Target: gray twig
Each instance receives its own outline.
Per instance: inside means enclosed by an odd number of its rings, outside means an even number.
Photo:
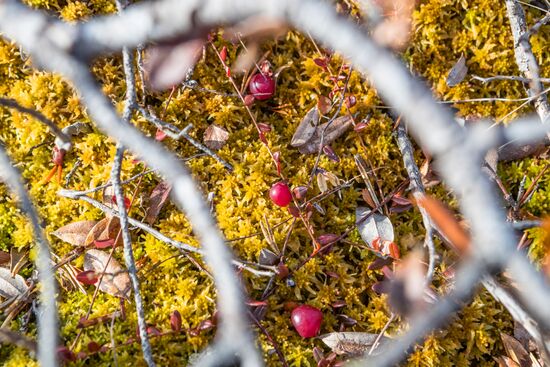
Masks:
[[[405,168],[409,177],[413,195],[416,200],[420,200],[424,197],[425,193],[424,187],[422,181],[422,177],[418,167],[414,159],[414,154],[412,145],[409,139],[405,128],[402,123],[399,123],[396,133],[397,133],[397,144],[402,155]],[[435,257],[436,259],[435,245],[433,239],[434,226],[428,214],[424,208],[419,206],[426,232],[424,243],[428,250],[428,268],[426,276],[426,285],[430,284],[432,280],[435,266]]]
[[[58,326],[56,300],[56,283],[52,266],[49,244],[43,232],[38,214],[20,177],[20,173],[12,164],[3,146],[0,144],[0,175],[2,179],[19,198],[22,210],[28,215],[32,226],[38,247],[38,256],[36,262],[36,266],[41,287],[41,302],[39,310],[38,323],[38,359],[42,367],[53,367],[57,366],[57,354],[53,351],[57,350],[58,336]]]
[[[28,114],[44,124],[50,129],[53,134],[59,138],[61,143],[65,145],[71,143],[70,137],[61,130],[58,126],[45,116],[41,113],[36,110],[22,106],[14,100],[6,98],[0,97],[0,105],[15,109],[23,113]]]

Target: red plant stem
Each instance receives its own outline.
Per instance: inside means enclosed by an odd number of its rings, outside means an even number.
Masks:
[[[250,109],[245,103],[244,98],[235,82],[230,73],[226,72],[226,76],[232,85],[242,103],[252,120],[257,130],[259,135],[263,134],[262,133],[255,118]],[[315,237],[314,232],[312,228],[309,224],[297,202],[293,194],[292,198],[295,205],[299,210],[300,219],[301,219],[313,243],[314,247],[314,251],[319,249],[320,247]],[[223,59],[215,45],[210,41],[211,48],[212,47],[226,71],[230,70],[229,67]],[[273,161],[276,166],[277,164],[277,160],[275,157],[268,144],[262,141]],[[282,169],[278,174],[281,179],[286,181]]]

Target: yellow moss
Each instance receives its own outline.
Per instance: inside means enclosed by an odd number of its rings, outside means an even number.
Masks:
[[[192,135],[200,141],[207,126],[213,122],[230,131],[229,141],[218,153],[236,168],[230,173],[207,156],[187,162],[203,193],[214,192],[215,214],[219,228],[228,240],[257,233],[264,218],[273,226],[289,218],[287,211],[273,206],[268,197],[269,186],[278,179],[267,150],[261,143],[247,113],[237,98],[182,88],[177,89],[163,118],[181,128],[192,122]],[[430,0],[422,2],[414,14],[414,37],[403,57],[415,72],[425,77],[438,97],[448,101],[485,97],[524,98],[524,86],[515,82],[497,82],[485,85],[467,78],[453,89],[445,85],[446,74],[462,53],[466,57],[470,75],[518,75],[511,46],[512,42],[504,7],[487,0]],[[338,312],[358,320],[354,331],[380,332],[390,316],[386,298],[375,294],[370,287],[381,279],[381,272],[367,269],[374,256],[366,250],[340,242],[328,256],[315,258],[293,275],[295,288],[278,279],[278,291],[268,300],[269,308],[263,324],[293,366],[315,366],[311,349],[322,344],[316,339],[302,339],[292,330],[285,302],[305,302],[324,310],[323,333],[339,329]],[[309,39],[292,30],[279,40],[268,42],[262,46],[274,68],[289,65],[281,74],[274,99],[251,106],[255,118],[272,126],[267,136],[271,149],[280,152],[283,171],[292,186],[307,184],[315,155],[303,156],[288,144],[303,115],[334,87],[328,75],[312,61],[320,56]],[[137,230],[132,233],[148,322],[163,330],[169,330],[169,314],[176,309],[182,314],[184,328],[194,328],[214,314],[216,294],[212,281],[177,250]],[[409,366],[494,366],[492,357],[502,351],[498,332],[512,332],[511,319],[486,292],[480,292],[446,329],[435,333],[409,357]],[[0,107],[0,118],[4,122],[0,136],[20,168],[45,223],[46,234],[72,221],[103,218],[101,212],[84,203],[57,197],[58,183],[37,184],[51,168],[51,143],[29,152],[32,147],[52,138],[45,127],[29,116]],[[361,135],[351,131],[332,145],[342,161],[335,164],[322,155],[319,166],[346,180],[358,175],[352,155],[360,153],[372,163],[384,193],[390,193],[405,177],[401,159],[392,134],[392,124],[374,90],[356,71],[352,73],[347,89],[357,97],[357,105],[350,109],[360,119],[372,114],[370,125]],[[15,45],[0,40],[0,94],[38,110],[62,127],[78,121],[91,122],[75,91],[59,76],[34,70]],[[75,138],[73,148],[66,156],[65,171],[70,170],[78,159],[82,162],[68,187],[82,190],[108,182],[115,144],[94,128],[91,133]],[[353,223],[362,184],[343,191],[341,198],[333,196],[321,202],[326,214],[313,213],[312,223],[317,233],[341,233]],[[3,187],[0,194],[0,249],[19,248],[35,248],[28,221],[20,213]],[[197,336],[183,335],[152,340],[157,365],[181,365],[213,339],[212,331]],[[115,12],[112,0],[71,1],[51,0],[27,0],[29,5],[45,8],[70,21],[80,21],[94,15]],[[63,342],[70,345],[76,337],[78,319],[84,316],[90,304],[93,287],[87,286],[86,296],[77,290],[62,290],[59,305]],[[97,59],[91,68],[106,94],[120,112],[126,87],[119,57]],[[200,245],[187,218],[169,203],[154,225],[161,233],[194,246]],[[204,60],[198,63],[193,76],[202,87],[225,93],[234,93],[217,58],[208,48]],[[420,215],[415,210],[391,216],[402,253],[422,242],[423,228]],[[507,119],[532,110],[527,106],[509,115],[521,102],[498,102],[454,104],[462,116],[494,116]],[[532,180],[546,163],[531,159],[499,166],[505,184],[515,191],[524,173]],[[313,249],[310,237],[298,221],[287,245],[286,263],[293,268]],[[150,173],[137,187],[136,181],[125,187],[127,197],[138,190],[131,215],[142,220],[148,195],[159,179]],[[257,261],[260,250],[269,247],[261,235],[229,243],[236,255],[245,260]],[[135,335],[136,319],[133,302],[126,303],[127,319],[116,321],[113,329],[117,346]],[[549,212],[549,172],[542,176],[539,190],[525,209],[536,216]],[[109,324],[84,329],[74,351],[86,351],[88,342],[110,343]],[[548,26],[530,40],[544,76],[549,66]],[[117,348],[118,365],[144,365],[137,343]],[[23,350],[8,347],[0,349],[0,361],[9,366],[34,364]],[[120,307],[117,299],[100,293],[92,309],[92,317],[108,314]],[[166,140],[162,144],[182,158],[198,153],[187,141]],[[259,299],[267,281],[242,273],[251,299]],[[165,109],[169,91],[147,96],[148,105],[159,114]],[[76,365],[112,365],[112,353],[99,353]],[[130,177],[145,168],[128,157],[123,164],[123,177]],[[541,233],[533,230],[532,258],[542,258]],[[54,254],[63,256],[73,249],[50,235]],[[138,115],[133,122],[149,136],[156,130]],[[285,242],[287,224],[273,229],[277,244]],[[405,322],[394,322],[388,330],[391,335],[407,329]],[[329,63],[334,73],[344,61],[336,54]],[[229,45],[229,63],[233,62],[241,47]],[[264,351],[272,349],[264,334],[259,336]],[[280,364],[275,354],[264,355],[270,365]],[[347,302],[345,308],[335,310],[330,305],[339,300]],[[542,14],[528,10],[529,24]],[[444,189],[434,188],[429,191],[447,199]],[[351,232],[349,241],[362,242],[357,232]],[[439,287],[445,284],[438,272],[434,284]],[[123,264],[121,249],[115,251],[115,258]],[[338,274],[338,278],[326,276],[328,271]],[[72,264],[82,268],[82,258]],[[441,245],[437,252],[448,255]],[[310,195],[320,193],[316,185]]]

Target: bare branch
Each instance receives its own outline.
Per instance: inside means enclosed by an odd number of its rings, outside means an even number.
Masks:
[[[38,246],[38,256],[36,262],[36,266],[41,287],[41,296],[40,313],[38,317],[38,359],[42,367],[52,367],[57,366],[57,354],[53,351],[57,350],[58,336],[58,328],[56,298],[56,283],[52,269],[49,244],[43,232],[38,214],[21,179],[18,171],[11,163],[3,146],[0,146],[0,175],[2,179],[19,198],[22,209],[29,217]]]
[[[59,138],[62,144],[71,144],[70,137],[66,134],[50,120],[45,116],[41,113],[36,110],[22,106],[14,100],[6,98],[0,97],[0,105],[8,107],[13,108],[19,111],[30,115],[47,126],[48,126],[52,133]]]
[[[113,186],[119,213],[120,223],[124,247],[124,258],[132,284],[134,292],[134,298],[136,306],[136,311],[138,323],[139,334],[141,341],[141,346],[145,360],[148,366],[155,366],[147,331],[147,325],[145,319],[145,315],[137,273],[132,247],[132,242],[128,226],[128,219],[120,177],[121,166],[124,153],[124,148],[118,145],[112,169],[111,178],[113,182]]]
[[[410,185],[412,189],[414,198],[417,200],[421,200],[425,193],[421,175],[417,165],[414,159],[413,147],[407,135],[405,128],[402,123],[399,123],[397,130],[397,144],[402,155],[404,164],[405,167],[410,180]],[[430,284],[433,276],[435,265],[435,259],[436,255],[435,250],[435,245],[433,241],[434,227],[429,216],[423,207],[419,207],[422,216],[423,222],[426,232],[424,243],[428,250],[429,259],[428,264],[428,268],[426,276],[426,284]]]
[[[541,92],[543,89],[539,74],[539,67],[535,57],[532,51],[531,46],[527,32],[527,28],[524,11],[519,1],[515,0],[505,0],[513,37],[515,45],[514,49],[517,64],[520,71],[526,79],[530,80],[529,95],[530,97]],[[546,122],[550,114],[550,106],[544,94],[534,99],[533,104],[542,122]]]

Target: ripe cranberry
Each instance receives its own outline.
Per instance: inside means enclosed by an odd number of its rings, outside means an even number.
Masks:
[[[292,200],[292,196],[289,187],[282,181],[275,184],[271,187],[269,195],[274,204],[281,207],[285,207],[289,205]]]
[[[274,95],[275,89],[275,82],[272,77],[262,73],[256,73],[251,79],[249,85],[249,90],[252,96],[253,95],[255,99],[260,100],[266,100],[270,98]]]
[[[323,319],[323,315],[321,311],[314,307],[307,305],[302,305],[297,307],[292,311],[291,316],[291,321],[293,325],[297,331],[301,336],[305,338],[314,337],[320,332],[321,324]]]

